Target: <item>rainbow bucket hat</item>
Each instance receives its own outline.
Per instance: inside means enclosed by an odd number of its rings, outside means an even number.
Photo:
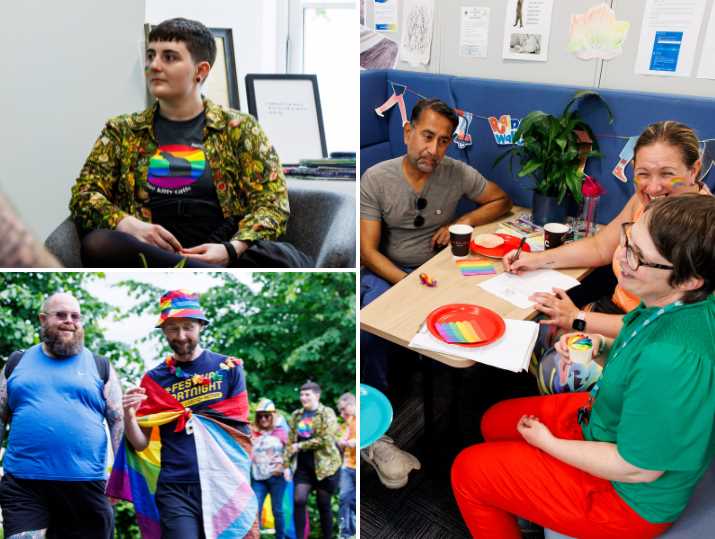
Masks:
[[[264,413],[275,412],[276,410],[274,403],[270,399],[262,398],[259,402],[256,408],[256,413]]]
[[[160,303],[160,316],[156,326],[157,328],[162,326],[164,322],[170,318],[191,318],[203,321],[207,325],[209,322],[200,306],[198,293],[193,293],[186,290],[167,291],[161,298]]]

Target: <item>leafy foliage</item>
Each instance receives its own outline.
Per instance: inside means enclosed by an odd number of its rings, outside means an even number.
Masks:
[[[211,322],[202,333],[202,345],[216,352],[243,358],[251,401],[264,397],[271,398],[279,409],[289,411],[297,407],[297,389],[309,378],[322,386],[322,402],[332,406],[343,392],[355,390],[355,278],[353,273],[253,273],[254,286],[245,285],[232,274],[222,272],[211,275],[222,283],[201,295],[201,304]],[[137,314],[157,313],[158,300],[164,290],[144,283],[126,281],[121,284],[139,303],[132,313]],[[153,334],[150,339],[164,340],[160,334]],[[169,349],[162,343],[167,354]]]
[[[523,118],[515,135],[515,140],[522,140],[523,144],[513,146],[495,160],[495,165],[508,155],[510,159],[510,167],[514,156],[520,158],[521,168],[517,176],[522,177],[532,175],[536,180],[534,190],[542,195],[554,197],[561,203],[568,192],[579,203],[582,199],[581,188],[583,177],[578,169],[582,155],[578,131],[586,132],[592,140],[592,150],[585,153],[585,158],[601,156],[596,138],[590,127],[578,114],[578,106],[585,98],[595,98],[608,112],[609,123],[613,123],[613,115],[607,103],[597,92],[585,90],[576,92],[558,117],[538,110],[530,112]]]
[[[98,299],[86,290],[85,285],[93,280],[103,278],[102,273],[76,272],[6,272],[0,274],[0,363],[2,367],[12,351],[28,348],[39,342],[39,323],[38,316],[44,300],[53,293],[62,291],[70,293],[77,298],[81,306],[84,321],[85,341],[87,348],[108,358],[117,371],[121,380],[135,378],[143,369],[143,363],[137,351],[132,347],[124,343],[106,340],[99,324],[102,319],[122,316],[116,308]]]

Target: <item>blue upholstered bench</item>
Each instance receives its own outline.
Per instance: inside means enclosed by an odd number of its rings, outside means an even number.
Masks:
[[[469,130],[474,143],[462,151],[452,144],[447,155],[469,163],[505,190],[517,205],[531,207],[530,181],[517,179],[511,173],[506,159],[495,168],[493,162],[508,147],[497,146],[487,121],[481,118],[506,114],[519,118],[536,109],[559,114],[578,88],[554,85],[534,84],[394,70],[362,71],[360,112],[361,132],[361,173],[378,162],[405,154],[400,115],[395,106],[381,118],[373,111],[392,94],[389,82],[406,85],[411,91],[404,94],[408,115],[418,98],[413,92],[428,97],[440,98],[455,107],[475,114]],[[598,222],[607,223],[620,211],[634,191],[632,182],[623,183],[613,176],[611,171],[619,159],[619,154],[626,140],[618,137],[639,135],[648,124],[661,120],[678,120],[695,129],[701,139],[715,138],[715,99],[622,91],[602,90],[601,94],[613,110],[615,122],[610,126],[604,113],[587,102],[581,111],[599,138],[603,158],[589,160],[586,171],[602,182],[607,192],[602,198],[598,215]],[[715,187],[715,172],[711,172],[705,180],[711,188]]]

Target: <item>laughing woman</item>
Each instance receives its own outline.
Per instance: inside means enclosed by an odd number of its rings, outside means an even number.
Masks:
[[[592,333],[595,349],[608,354],[603,374],[591,393],[573,393],[516,399],[499,403],[486,412],[482,421],[482,434],[486,442],[464,449],[452,466],[452,486],[462,515],[475,538],[497,537],[507,539],[521,537],[513,514],[570,536],[582,538],[650,538],[662,533],[684,510],[697,483],[715,457],[715,355],[715,198],[692,194],[652,201],[636,223],[623,223],[616,259],[620,267],[619,285],[641,298],[641,303],[623,318],[623,328],[614,342]],[[566,360],[566,334],[556,347]]]
[[[147,110],[110,119],[97,140],[72,190],[71,214],[82,235],[82,254],[84,265],[101,267],[162,266],[174,266],[185,258],[189,267],[306,265],[305,257],[287,245],[271,242],[284,233],[289,213],[287,189],[279,158],[261,128],[251,116],[223,108],[202,97],[200,90],[216,58],[216,45],[211,32],[199,22],[178,18],[162,22],[150,32],[147,45],[146,76],[150,92],[157,102]]]
[[[634,180],[636,192],[617,216],[594,236],[538,253],[522,253],[518,260],[512,260],[514,252],[508,253],[503,261],[506,270],[518,273],[543,268],[596,267],[611,264],[615,275],[619,277],[620,267],[616,256],[622,223],[636,221],[650,201],[657,198],[694,193],[710,195],[710,191],[699,178],[701,163],[698,138],[694,131],[685,125],[674,121],[662,121],[648,126],[638,139],[634,149]],[[580,310],[571,300],[564,290],[556,290],[552,293],[537,293],[531,298],[536,304],[536,308],[545,315],[544,323],[566,331],[573,329],[604,334],[614,338],[621,329],[624,314],[638,306],[640,299],[637,294],[630,292],[619,283],[612,293]],[[589,390],[602,371],[595,362],[589,369],[578,367],[565,368],[558,355],[551,349],[540,360],[538,367],[538,381],[542,393],[554,393]]]

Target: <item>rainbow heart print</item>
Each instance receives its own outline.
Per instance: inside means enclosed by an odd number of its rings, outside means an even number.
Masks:
[[[457,265],[463,276],[488,275],[496,274],[497,273],[493,263],[487,260],[479,259],[466,259],[462,260],[458,260]]]
[[[150,159],[147,182],[156,187],[167,189],[179,189],[191,185],[200,178],[206,167],[205,155],[202,149],[184,145],[179,144],[161,146]]]
[[[467,320],[461,321],[435,324],[436,329],[440,336],[445,342],[452,343],[474,343],[484,341],[479,332],[481,331],[473,320]]]

